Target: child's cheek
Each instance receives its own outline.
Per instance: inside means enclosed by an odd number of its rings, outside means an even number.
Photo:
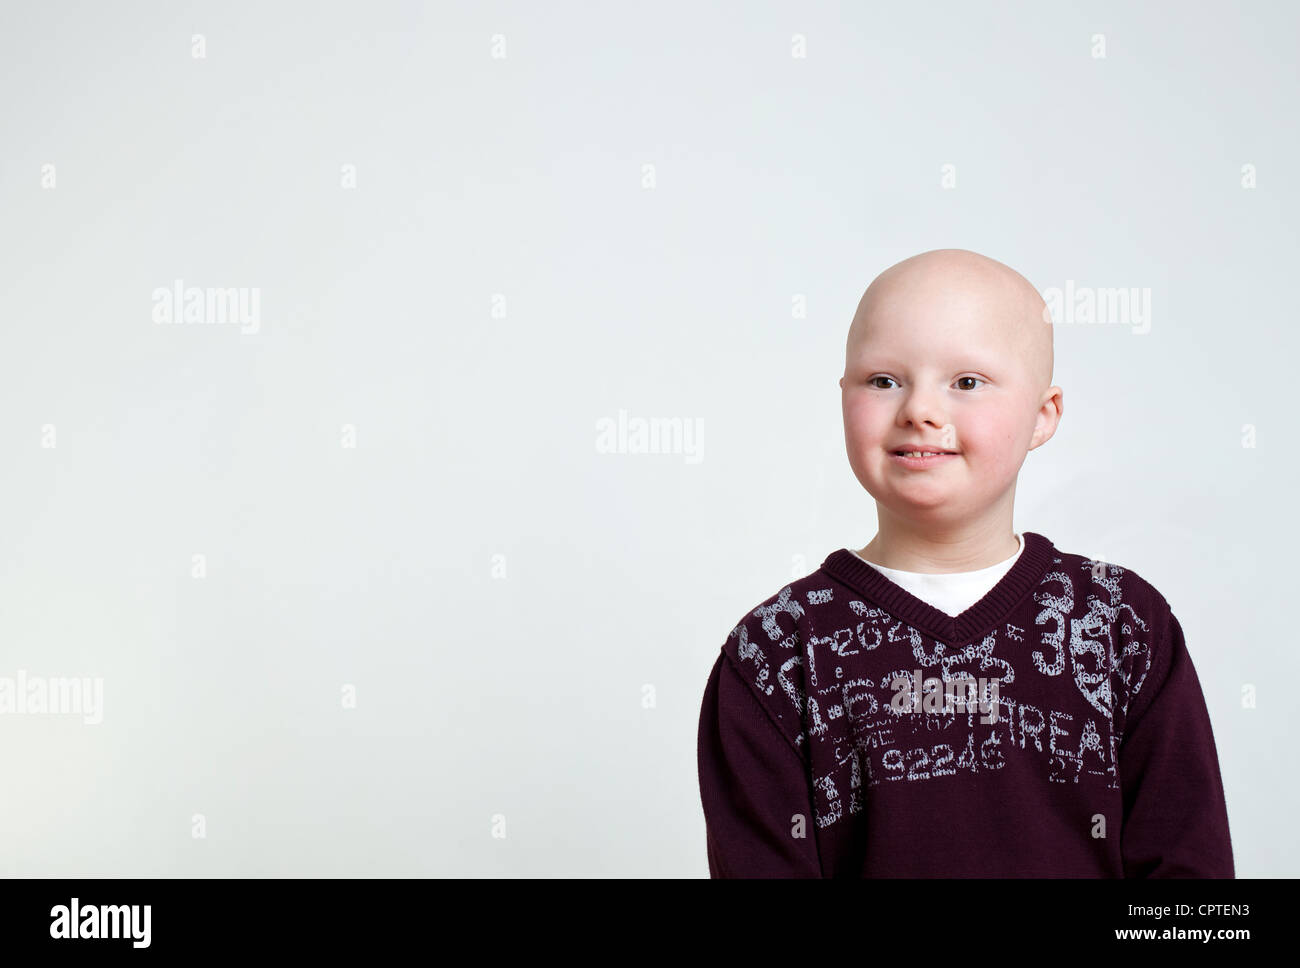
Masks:
[[[889,429],[893,418],[893,413],[884,406],[867,399],[863,399],[855,404],[851,411],[851,418],[858,437],[864,441],[881,442]]]
[[[1015,434],[1009,429],[996,426],[982,426],[975,430],[969,431],[964,435],[965,444],[961,448],[969,462],[978,463],[986,472],[995,477],[1007,473],[1014,473],[1017,465]]]
[[[860,452],[868,450],[874,443],[879,446],[881,430],[881,417],[870,407],[859,403],[855,403],[846,408],[845,415],[847,436],[853,447]]]

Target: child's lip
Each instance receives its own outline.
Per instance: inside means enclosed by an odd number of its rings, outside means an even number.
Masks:
[[[891,452],[889,456],[905,466],[914,467],[923,467],[941,462],[944,457],[951,456],[958,456],[957,452],[946,452],[940,451],[930,456],[918,457],[905,455]]]

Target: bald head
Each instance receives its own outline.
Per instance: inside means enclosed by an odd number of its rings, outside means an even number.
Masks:
[[[846,347],[846,370],[863,343],[874,336],[876,330],[898,332],[911,327],[934,326],[930,332],[936,343],[959,331],[966,338],[973,336],[993,352],[1012,355],[1035,386],[1044,390],[1050,385],[1053,371],[1053,328],[1043,298],[1022,275],[1000,262],[966,249],[937,249],[912,256],[886,269],[873,280],[862,297],[850,326]]]

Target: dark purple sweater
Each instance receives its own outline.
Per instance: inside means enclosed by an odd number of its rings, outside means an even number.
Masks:
[[[1025,549],[1012,567],[984,597],[955,619],[921,600],[843,548],[832,553],[817,571],[790,584],[743,617],[727,638],[705,688],[698,737],[698,768],[712,877],[1234,877],[1224,791],[1206,705],[1180,626],[1164,596],[1132,570],[1060,551],[1043,535],[1025,531]]]

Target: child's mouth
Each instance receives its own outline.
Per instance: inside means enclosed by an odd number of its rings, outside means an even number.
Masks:
[[[904,467],[915,468],[924,468],[937,465],[957,456],[955,452],[905,451],[892,451],[890,455],[892,460]]]

